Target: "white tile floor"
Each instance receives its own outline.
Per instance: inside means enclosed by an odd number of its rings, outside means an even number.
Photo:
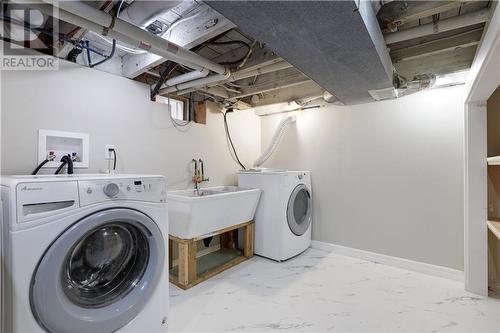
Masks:
[[[169,321],[169,331],[203,331],[212,332],[235,331],[306,331],[423,332],[500,332],[500,300],[480,297],[464,291],[461,283],[343,256],[316,249],[310,249],[301,255],[284,263],[277,263],[259,257],[255,257],[185,292],[171,284],[171,307]]]

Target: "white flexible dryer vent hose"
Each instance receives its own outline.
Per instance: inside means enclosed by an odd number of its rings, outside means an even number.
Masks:
[[[264,163],[273,153],[277,147],[283,135],[287,125],[295,123],[296,119],[295,116],[288,116],[280,121],[276,129],[272,139],[270,143],[267,148],[254,163],[254,167],[258,167]]]

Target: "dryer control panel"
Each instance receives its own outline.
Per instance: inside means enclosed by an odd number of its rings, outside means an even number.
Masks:
[[[95,203],[111,200],[131,200],[151,202],[166,202],[166,185],[163,178],[140,178],[134,179],[128,178],[124,179],[117,178],[105,179],[86,181],[84,180],[78,181],[80,201],[81,207]]]

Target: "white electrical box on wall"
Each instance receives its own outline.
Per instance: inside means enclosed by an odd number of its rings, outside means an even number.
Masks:
[[[51,130],[39,129],[38,148],[38,163],[42,163],[49,155],[55,155],[54,160],[47,163],[42,168],[57,168],[61,163],[60,161],[63,156],[68,154],[74,158],[73,167],[76,168],[89,168],[89,134]]]

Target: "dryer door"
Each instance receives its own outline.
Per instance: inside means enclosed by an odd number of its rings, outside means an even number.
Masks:
[[[99,211],[78,221],[60,235],[47,250],[38,265],[32,279],[30,298],[32,311],[41,326],[50,332],[113,332],[124,326],[136,317],[141,311],[157,286],[165,263],[165,246],[161,232],[154,221],[145,214],[131,209],[117,208]]]
[[[308,229],[311,224],[312,218],[312,204],[310,191],[305,184],[298,184],[292,192],[288,202],[287,211],[287,217],[288,225],[290,229],[295,235],[300,236],[304,234]]]

